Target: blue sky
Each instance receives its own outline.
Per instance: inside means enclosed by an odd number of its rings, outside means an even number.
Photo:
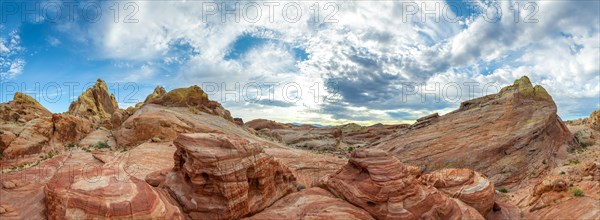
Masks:
[[[159,85],[170,89],[197,84],[206,89],[211,98],[220,102],[236,116],[246,119],[267,118],[285,122],[336,124],[353,121],[365,124],[380,122],[388,123],[407,122],[434,112],[446,113],[458,107],[461,101],[494,92],[523,75],[528,75],[534,84],[543,85],[556,100],[562,119],[582,118],[600,107],[600,3],[596,1],[533,1],[529,2],[431,1],[326,1],[314,2],[268,1],[273,7],[272,12],[264,2],[241,1],[237,2],[186,1],[2,1],[0,24],[0,67],[1,73],[0,102],[9,101],[16,90],[32,94],[52,112],[65,112],[72,100],[99,77],[106,80],[122,108],[134,105]],[[27,6],[29,13],[22,11]]]

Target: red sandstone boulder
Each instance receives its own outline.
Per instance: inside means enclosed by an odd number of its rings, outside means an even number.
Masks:
[[[295,178],[289,169],[278,162],[271,156],[266,154],[261,147],[242,138],[231,135],[198,133],[194,134],[182,134],[174,142],[177,148],[175,155],[175,167],[166,177],[165,185],[170,193],[179,203],[191,219],[235,219],[259,212],[284,196],[296,190]]]
[[[4,157],[9,158],[15,158],[24,155],[39,153],[43,150],[41,149],[48,144],[53,130],[53,124],[50,118],[40,118],[29,121],[24,127],[21,133],[19,133],[17,138],[12,141],[9,146],[5,149],[3,153]]]
[[[122,123],[126,121],[127,119],[133,112],[130,113],[130,112],[126,110],[118,109],[111,115],[110,122],[107,124],[109,125],[108,128],[111,129],[116,129],[120,127]]]
[[[568,181],[561,177],[557,176],[548,176],[545,178],[537,184],[534,186],[532,194],[532,198],[536,199],[545,194],[549,192],[566,192],[569,186],[569,185]]]
[[[365,210],[377,219],[483,219],[482,215],[475,209],[458,200],[449,198],[443,193],[432,187],[423,186],[419,182],[398,159],[382,151],[359,150],[354,152],[347,165],[329,178],[327,186],[332,193]]]
[[[88,134],[93,131],[94,126],[89,120],[82,118],[70,115],[52,114],[53,130],[53,136],[52,140],[56,143],[62,144],[71,142],[76,143],[83,138]]]
[[[437,170],[431,173],[422,175],[419,179],[423,183],[429,186],[432,186],[450,197],[458,199],[477,210],[482,216],[486,216],[493,208],[495,199],[495,192],[493,183],[479,173],[468,169],[443,169],[441,170]]]
[[[61,149],[67,144],[71,142],[76,143],[86,135],[92,131],[92,124],[86,119],[69,115],[54,114],[52,117],[47,117],[34,119],[26,123],[16,138],[14,138],[6,148],[3,153],[7,158],[14,158],[25,155],[33,154],[50,151],[54,147]]]
[[[8,147],[13,140],[17,138],[17,136],[13,133],[9,131],[4,131],[0,130],[0,155]]]
[[[146,175],[145,180],[148,184],[152,186],[157,187],[164,183],[166,179],[166,175],[172,170],[170,169],[164,169],[166,170],[161,170],[155,171]]]
[[[122,219],[126,218],[137,219],[154,219],[158,218],[169,219],[184,219],[177,207],[169,203],[169,199],[162,194],[154,190],[144,181],[127,175],[114,169],[104,168],[99,168],[80,176],[74,176],[56,175],[44,188],[48,210],[47,219],[94,219],[109,218]]]

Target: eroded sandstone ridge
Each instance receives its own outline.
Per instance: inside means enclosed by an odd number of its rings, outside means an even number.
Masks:
[[[544,174],[551,165],[555,164],[554,156],[560,147],[564,147],[572,141],[572,135],[556,113],[557,109],[550,95],[540,86],[533,86],[527,77],[522,77],[512,85],[504,88],[498,93],[463,102],[458,110],[442,116],[429,118],[418,122],[409,128],[382,140],[370,147],[391,152],[405,163],[423,166],[428,171],[450,166],[457,167],[467,167],[483,173],[489,177],[495,184],[515,183],[528,177],[534,177]]]
[[[261,147],[246,140],[230,135],[212,134],[189,134],[181,135],[174,141],[177,148],[175,155],[175,166],[172,172],[167,175],[165,184],[173,196],[181,205],[183,210],[193,219],[234,219],[255,213],[267,207],[285,195],[296,190],[295,178],[289,169],[278,162],[271,156],[265,153]]]

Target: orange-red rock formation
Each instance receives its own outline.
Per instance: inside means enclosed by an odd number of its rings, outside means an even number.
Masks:
[[[127,175],[121,171],[121,174],[117,169],[101,167],[93,169],[80,176],[56,175],[44,188],[48,210],[47,219],[84,219],[111,218],[154,219],[158,218],[169,219],[184,219],[176,206],[169,203],[170,200],[156,191],[144,181]]]
[[[450,197],[458,199],[480,212],[482,216],[486,216],[493,208],[495,199],[495,192],[493,183],[479,173],[468,169],[444,169],[434,171],[431,173],[425,174],[420,177],[420,181],[425,184],[436,188]]]
[[[175,168],[167,175],[165,184],[171,194],[179,203],[187,215],[194,219],[227,219],[238,218],[253,214],[267,207],[282,197],[296,190],[295,178],[289,169],[278,162],[271,156],[265,153],[261,147],[244,139],[231,135],[204,133],[182,134],[174,142],[177,147],[175,155]]]
[[[328,179],[327,186],[332,193],[365,210],[377,219],[483,219],[482,215],[475,209],[458,200],[450,198],[435,188],[422,185],[417,180],[398,159],[382,151],[359,150],[354,152],[347,165]]]
[[[114,96],[115,95],[111,95],[105,82],[99,79],[98,79],[95,85],[84,92],[80,95],[76,101],[72,102],[69,107],[68,114],[81,116],[87,118],[91,119],[92,121],[99,122],[103,120],[109,120],[112,115],[118,108],[118,104]]]
[[[61,149],[68,143],[73,142],[77,142],[92,131],[92,125],[88,120],[74,116],[68,115],[53,114],[51,117],[37,118],[27,122],[24,126],[14,129],[16,135],[4,150],[3,155],[7,158],[15,158],[20,156],[50,151],[54,148]],[[7,132],[9,140],[12,136],[10,130]]]
[[[157,87],[154,92],[147,97],[145,101],[146,104],[156,104],[171,107],[191,107],[203,112],[204,112],[222,117],[230,121],[233,121],[229,111],[223,108],[220,103],[208,99],[208,95],[198,86],[195,85],[188,88],[180,88],[167,92],[161,87]]]

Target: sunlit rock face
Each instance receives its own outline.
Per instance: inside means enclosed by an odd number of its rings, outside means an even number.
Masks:
[[[448,167],[464,167],[479,171],[487,176],[496,184],[512,183],[520,181],[531,176],[537,176],[547,171],[548,166],[541,161],[553,161],[554,154],[562,146],[572,143],[572,136],[557,114],[557,108],[550,95],[540,86],[533,86],[527,77],[523,77],[510,86],[504,88],[498,93],[467,101],[462,103],[459,109],[450,113],[418,122],[419,126],[415,126],[401,131],[393,137],[383,139],[369,147],[390,152],[406,163],[424,167],[427,172]]]
[[[156,104],[169,107],[189,107],[204,112],[222,117],[233,122],[230,112],[224,108],[223,108],[221,104],[215,101],[209,100],[208,95],[199,87],[195,85],[187,88],[179,88],[167,92],[161,87],[157,87],[152,94],[147,97],[144,103],[149,104]]]
[[[44,117],[48,117],[53,114],[49,111],[33,98],[26,94],[20,92],[16,92],[14,96],[12,101],[5,103],[0,104],[0,117],[3,123],[17,122],[24,123],[32,120],[36,118]]]
[[[118,110],[118,104],[114,95],[111,95],[106,84],[103,80],[98,79],[95,85],[84,92],[80,95],[76,101],[72,102],[69,107],[68,114],[80,116],[84,117],[96,122],[101,122],[101,121],[110,119],[113,113]]]

